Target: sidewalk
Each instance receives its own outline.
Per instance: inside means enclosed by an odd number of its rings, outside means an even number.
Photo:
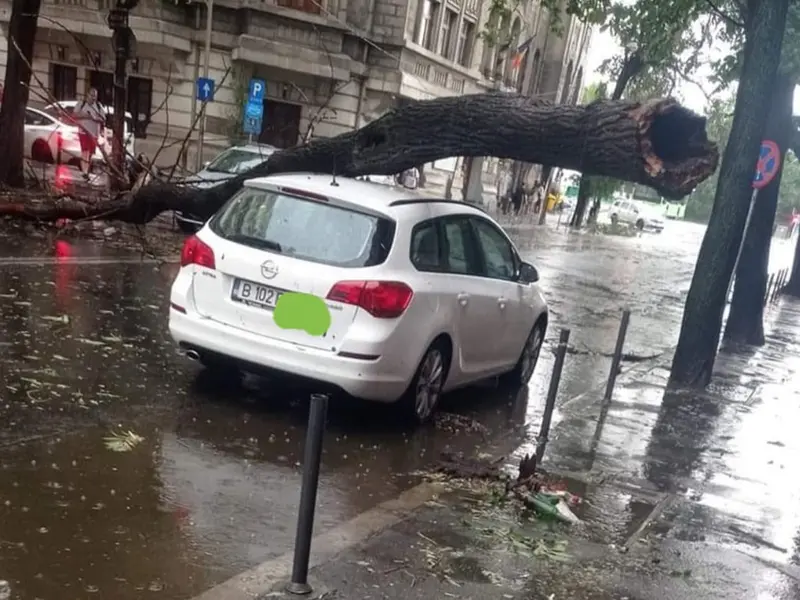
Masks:
[[[482,600],[635,600],[703,600],[741,598],[764,600],[796,600],[800,595],[800,468],[795,458],[800,452],[800,358],[800,303],[784,299],[768,311],[768,345],[745,356],[720,354],[715,382],[704,394],[663,395],[669,361],[639,367],[621,376],[611,406],[603,411],[600,389],[559,406],[547,451],[546,470],[560,475],[571,491],[585,500],[575,511],[583,523],[570,526],[538,519],[503,498],[502,488],[481,482],[446,481],[433,496],[430,483],[420,486],[417,501],[383,507],[386,527],[373,523],[346,542],[312,544],[314,597],[377,600],[451,598]],[[271,573],[271,588],[259,589],[260,598],[293,597],[283,592],[283,579],[289,574],[290,556],[258,573]],[[201,597],[218,599],[244,596],[220,594],[221,588]],[[509,459],[512,463],[531,446],[521,448]]]

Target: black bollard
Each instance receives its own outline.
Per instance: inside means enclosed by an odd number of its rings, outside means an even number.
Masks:
[[[560,336],[546,401],[536,448],[536,466],[541,465],[547,442],[553,413],[559,385],[569,341],[570,333],[569,329],[563,328],[560,332]]]
[[[617,339],[606,389],[604,397],[605,400],[610,400],[612,396],[621,361],[626,334],[630,318],[630,310],[624,310],[623,312]]]
[[[311,398],[309,418],[304,451],[302,483],[291,580],[286,588],[287,592],[297,595],[306,595],[311,593],[312,589],[308,582],[309,563],[321,459],[329,396],[325,394],[312,394]]]

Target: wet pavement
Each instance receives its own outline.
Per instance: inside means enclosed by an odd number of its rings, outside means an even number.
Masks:
[[[0,482],[0,579],[8,579],[16,598],[141,598],[143,594],[168,600],[187,598],[255,564],[291,550],[298,498],[307,391],[252,377],[237,386],[209,380],[194,364],[177,354],[166,329],[169,286],[177,267],[102,243],[60,239],[42,233],[37,237],[0,237],[0,317],[3,321],[0,358],[4,389],[0,406]],[[667,449],[673,438],[655,444],[660,399],[651,391],[607,410],[605,429],[598,427],[597,391],[606,378],[622,308],[633,311],[625,351],[646,357],[668,352],[677,339],[680,315],[703,230],[689,223],[670,223],[663,234],[630,238],[521,227],[512,231],[524,256],[537,265],[551,312],[550,349],[562,325],[572,328],[572,351],[565,366],[550,450],[554,465],[589,480],[615,474],[613,490],[593,486],[599,496],[616,496],[622,484],[630,487],[632,523],[617,524],[618,517],[598,517],[595,538],[622,539],[637,527],[665,493],[674,494],[695,472],[686,466],[632,465],[627,455],[646,456],[648,444]],[[514,394],[499,391],[491,383],[448,397],[436,426],[415,432],[399,430],[385,408],[338,403],[332,408],[325,447],[316,531],[326,530],[398,494],[419,480],[412,474],[431,465],[443,450],[462,451],[530,443],[539,421],[552,364],[552,354],[545,351],[528,390]],[[106,437],[130,430],[144,439],[126,452],[113,452]],[[663,514],[676,532],[684,514],[677,500]],[[622,384],[650,370],[653,362],[633,363]],[[791,256],[777,251],[775,265]],[[697,456],[688,465],[703,463]]]

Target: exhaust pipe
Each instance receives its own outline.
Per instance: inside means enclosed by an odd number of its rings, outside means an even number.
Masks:
[[[198,361],[200,360],[200,356],[198,352],[194,350],[188,350],[185,352],[185,356],[194,361]]]

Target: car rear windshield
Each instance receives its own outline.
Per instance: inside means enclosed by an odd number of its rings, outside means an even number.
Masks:
[[[224,206],[211,222],[210,227],[220,237],[249,246],[305,260],[337,266],[354,268],[379,265],[385,261],[393,241],[395,225],[392,220],[330,204],[322,200],[307,199],[278,192],[245,187]]]

